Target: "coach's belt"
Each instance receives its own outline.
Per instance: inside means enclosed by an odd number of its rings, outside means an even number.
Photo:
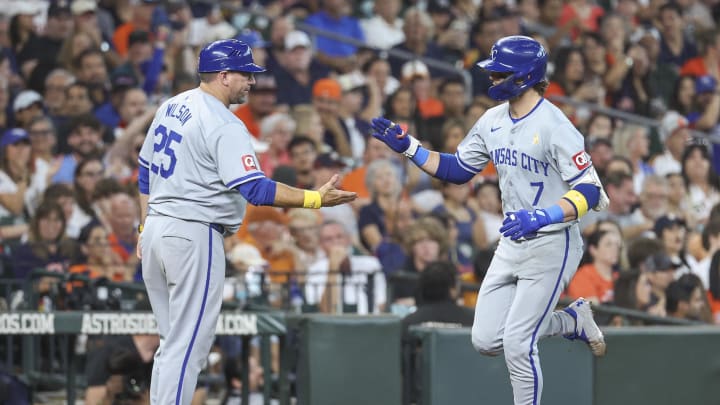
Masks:
[[[211,226],[210,227],[221,234],[222,235],[226,234],[225,233],[225,229],[223,225],[213,223],[209,225]]]

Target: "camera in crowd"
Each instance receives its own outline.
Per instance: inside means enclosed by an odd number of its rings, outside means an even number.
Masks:
[[[113,405],[125,405],[144,404],[148,402],[153,363],[144,363],[136,350],[122,349],[118,349],[109,357],[107,365],[111,377],[108,383],[108,398]]]

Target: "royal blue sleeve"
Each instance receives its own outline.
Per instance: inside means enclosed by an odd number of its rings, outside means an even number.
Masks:
[[[276,192],[277,184],[276,182],[265,177],[261,177],[243,183],[235,187],[248,202],[254,205],[270,205],[274,204]]]
[[[149,194],[149,169],[141,164],[138,169],[139,169],[138,176],[138,185],[140,193],[147,195]]]
[[[475,174],[463,168],[458,161],[455,155],[446,153],[439,153],[440,158],[437,170],[435,176],[440,179],[446,181],[456,184],[464,184],[471,180],[475,175]]]

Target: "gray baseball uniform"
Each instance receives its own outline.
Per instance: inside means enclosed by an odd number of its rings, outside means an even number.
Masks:
[[[546,336],[574,333],[574,319],[565,312],[553,312],[560,294],[572,277],[582,256],[582,240],[576,221],[548,225],[541,229],[536,238],[514,242],[507,238],[501,239],[479,293],[472,332],[473,345],[484,354],[498,354],[504,350],[515,397],[515,404],[539,404],[542,389],[542,376],[537,350],[538,339]],[[495,164],[499,178],[504,213],[524,209],[543,208],[555,204],[588,170],[594,170],[584,148],[583,137],[557,107],[543,98],[525,118],[511,119],[507,102],[489,110],[479,119],[459,146],[456,157],[465,170],[478,174],[490,160]]]
[[[245,126],[219,100],[199,89],[193,89],[173,97],[160,106],[151,125],[139,156],[139,163],[150,170],[148,213],[141,239],[143,277],[152,307],[157,319],[160,336],[160,346],[156,353],[151,386],[151,400],[153,404],[190,403],[200,371],[204,365],[214,337],[215,328],[221,304],[225,270],[223,232],[234,232],[239,228],[247,202],[234,187],[251,180],[263,177],[250,142],[250,135]]]

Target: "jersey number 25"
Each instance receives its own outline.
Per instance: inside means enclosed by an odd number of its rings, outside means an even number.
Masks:
[[[181,143],[182,139],[182,135],[172,130],[168,130],[164,125],[159,125],[155,130],[155,138],[159,138],[158,142],[154,144],[153,162],[151,165],[150,169],[154,174],[158,174],[165,179],[169,178],[173,173],[177,162],[177,158],[173,149],[173,142]],[[165,161],[161,161],[156,164],[155,160],[162,160],[163,156],[157,154],[161,152],[169,158],[169,163],[166,167]]]

